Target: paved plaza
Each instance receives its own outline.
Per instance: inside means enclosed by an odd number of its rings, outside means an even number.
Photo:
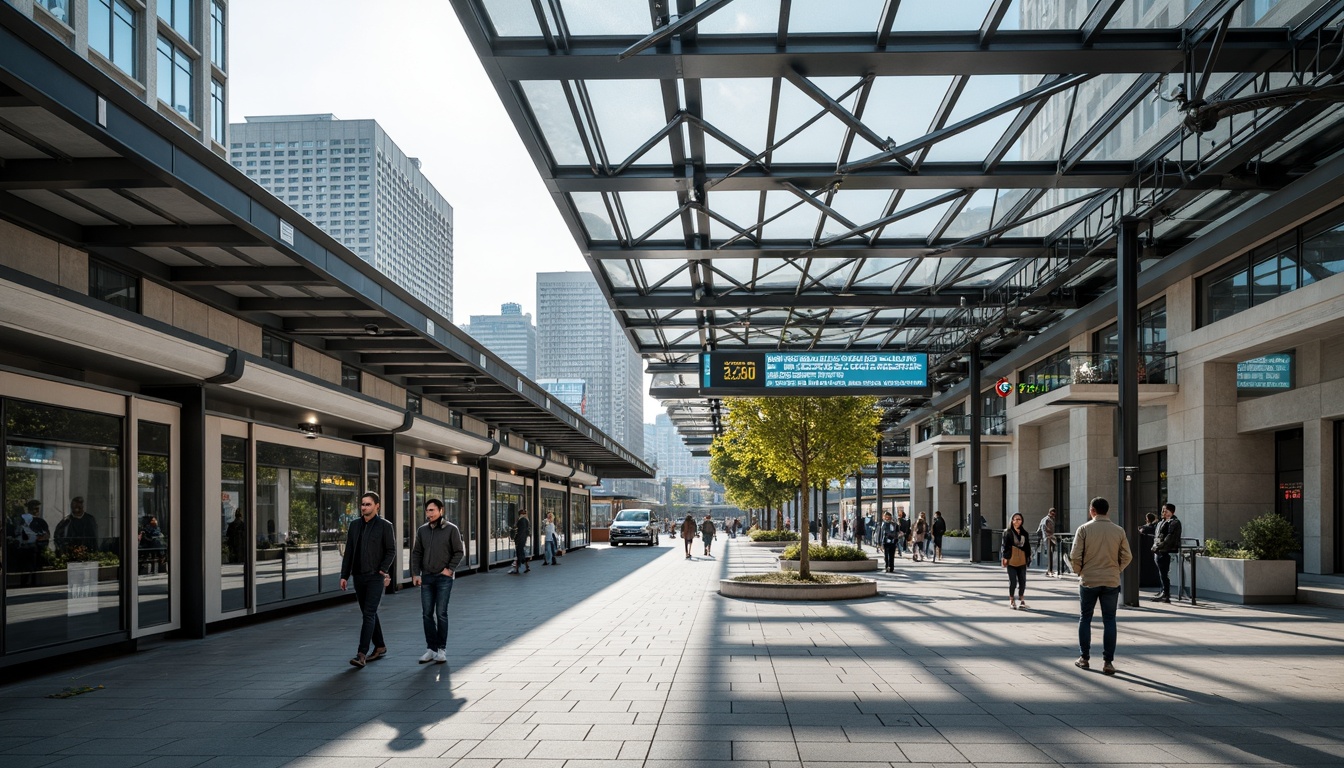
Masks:
[[[1028,613],[1006,608],[1006,577],[998,567],[900,562],[895,576],[881,575],[878,598],[838,604],[749,602],[723,598],[715,592],[721,576],[772,567],[774,558],[740,539],[715,545],[715,557],[688,560],[665,540],[660,548],[594,546],[518,577],[500,571],[461,579],[452,595],[448,666],[416,664],[424,649],[415,589],[385,598],[382,611],[391,655],[359,671],[347,663],[357,641],[358,613],[353,602],[217,633],[201,641],[165,641],[147,650],[0,685],[0,764],[3,768],[159,766],[293,766],[341,768],[540,768],[716,766],[739,768],[866,765],[968,766],[1344,765],[1344,611],[1310,606],[1258,607],[1174,604],[1121,610],[1117,676],[1077,670],[1075,583],[1030,576]],[[68,699],[47,695],[82,686],[103,687]]]

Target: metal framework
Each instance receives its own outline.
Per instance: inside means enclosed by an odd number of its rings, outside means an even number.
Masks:
[[[1143,268],[1180,256],[1196,237],[1275,192],[1335,152],[1344,133],[1339,114],[1340,1],[1292,0],[1266,4],[1228,0],[1136,2],[1117,0],[968,0],[960,3],[680,0],[596,4],[569,0],[452,0],[458,15],[617,318],[655,376],[655,390],[690,441],[714,433],[718,406],[696,398],[693,362],[698,352],[727,349],[929,351],[941,390],[965,377],[953,362],[974,345],[989,365],[1114,287],[1115,224],[1124,216],[1143,220]]]

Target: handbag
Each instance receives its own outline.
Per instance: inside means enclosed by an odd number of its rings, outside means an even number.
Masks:
[[[1016,546],[1011,546],[1011,555],[1008,561],[1008,567],[1020,567],[1027,565],[1027,556],[1023,549]]]

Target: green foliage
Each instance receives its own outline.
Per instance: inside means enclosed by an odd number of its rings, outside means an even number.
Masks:
[[[858,583],[865,580],[859,577],[842,574],[820,573],[804,576],[797,572],[789,571],[779,571],[770,573],[756,574],[750,574],[734,577],[731,581],[751,583],[782,584],[817,584]]]
[[[956,529],[947,530],[944,534],[945,537],[950,538],[969,538],[970,536],[968,529],[964,528],[958,528]]]
[[[880,416],[875,397],[756,397],[729,399],[724,417],[724,444],[740,455],[737,460],[754,464],[766,475],[781,481],[788,481],[801,496],[800,520],[810,519],[810,490],[845,476],[875,460],[871,450],[877,444]],[[805,578],[809,576],[810,549],[802,549],[798,572]],[[806,544],[808,535],[805,527],[801,539]]]
[[[1295,530],[1291,523],[1283,516],[1273,512],[1269,512],[1247,522],[1240,530],[1242,541],[1242,548],[1251,554],[1251,559],[1262,560],[1278,560],[1287,559],[1288,554],[1297,548]]]
[[[710,448],[710,468],[712,478],[725,487],[725,497],[728,502],[745,509],[757,508],[776,509],[793,496],[794,487],[791,482],[774,477],[767,473],[761,463],[750,454],[740,434],[725,434],[715,438]]]
[[[787,530],[767,529],[755,528],[748,533],[748,537],[753,541],[767,542],[778,541],[796,542],[800,540],[800,535],[796,532]]]
[[[868,555],[860,549],[846,545],[838,545],[824,546],[816,544],[810,544],[808,553],[809,559],[819,561],[862,561],[868,559]],[[782,560],[798,560],[800,556],[801,544],[794,544],[785,548],[778,558]]]
[[[1233,559],[1255,559],[1248,550],[1239,548],[1236,542],[1226,542],[1215,539],[1208,539],[1205,543],[1205,553],[1210,557]]]
[[[59,553],[53,550],[47,549],[41,551],[41,568],[59,570],[67,568],[69,562],[96,562],[103,566],[117,566],[121,563],[119,556],[115,553],[98,550],[93,550],[81,545],[71,547],[67,553]]]

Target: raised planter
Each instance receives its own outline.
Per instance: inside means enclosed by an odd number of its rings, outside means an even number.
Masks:
[[[863,560],[846,561],[824,560],[810,560],[809,564],[810,570],[825,572],[853,572],[876,571],[879,566],[876,560],[870,558]],[[799,571],[799,560],[786,560],[780,559],[780,569],[786,571]]]
[[[1291,560],[1248,560],[1199,556],[1196,577],[1196,598],[1239,604],[1290,604],[1296,602],[1297,584],[1296,562]],[[1186,584],[1190,583],[1188,571]]]
[[[795,541],[756,541],[748,540],[748,544],[753,547],[778,550],[782,551],[790,545],[799,543]]]
[[[776,584],[753,582],[742,582],[725,579],[720,581],[720,594],[726,597],[783,601],[819,601],[857,599],[877,596],[877,581],[866,579],[861,582],[837,584]]]
[[[942,546],[941,550],[944,557],[969,559],[971,555],[971,539],[968,537],[950,537],[944,536],[942,540]]]

